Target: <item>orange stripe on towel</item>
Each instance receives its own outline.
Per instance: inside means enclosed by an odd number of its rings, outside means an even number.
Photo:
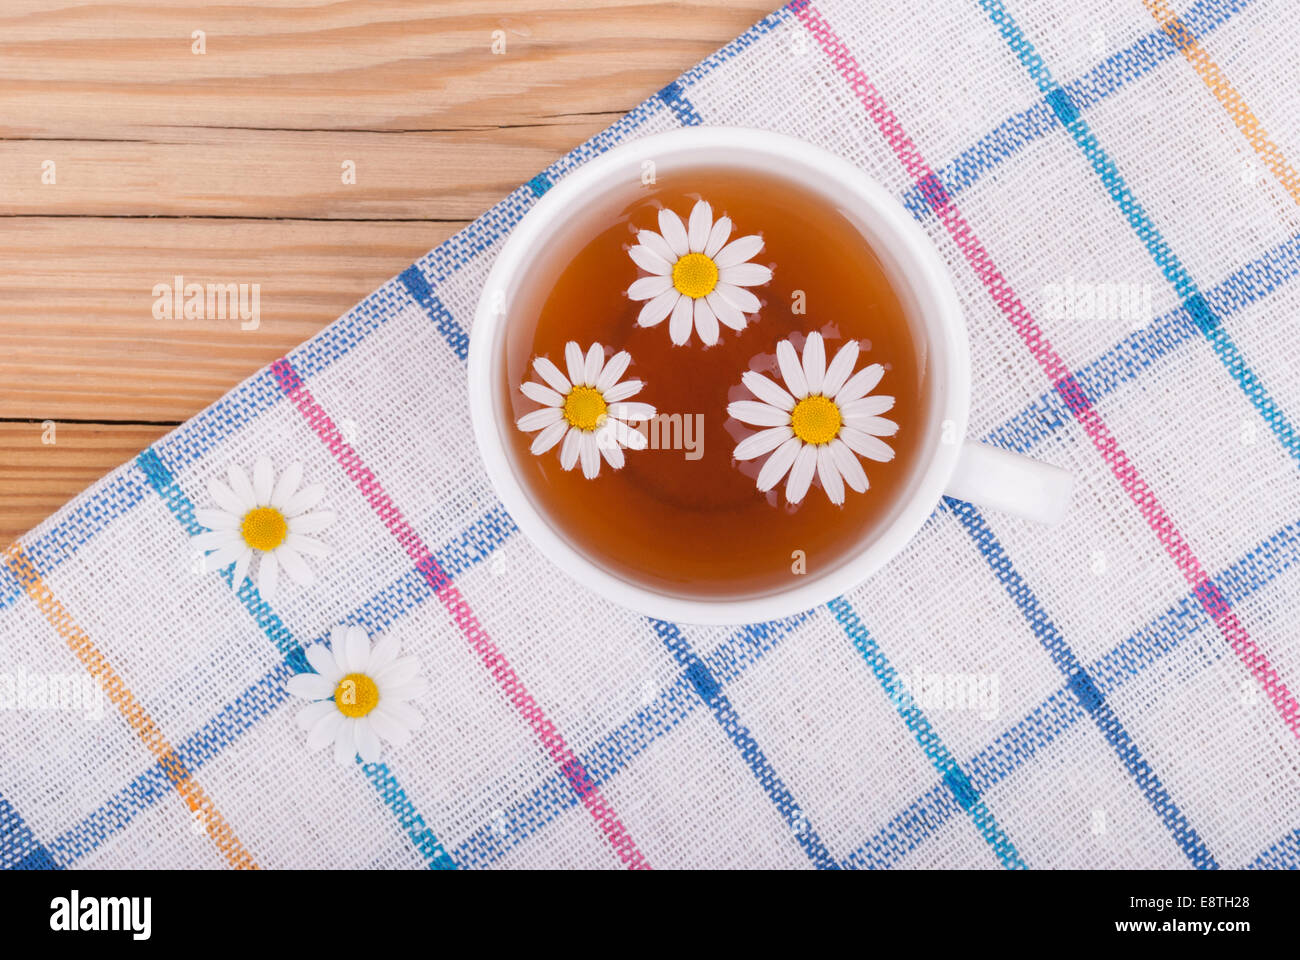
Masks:
[[[1274,176],[1288,192],[1296,203],[1300,206],[1300,177],[1286,160],[1278,146],[1269,138],[1260,121],[1194,36],[1164,0],[1144,0],[1145,5],[1163,31],[1180,51],[1206,86],[1233,120],[1237,127]]]
[[[46,585],[16,541],[6,552],[5,561],[27,593],[88,672],[99,681],[106,696],[140,738],[191,811],[201,811],[208,835],[233,868],[240,869],[257,869],[257,865],[185,765],[165,738],[157,725],[84,631]]]

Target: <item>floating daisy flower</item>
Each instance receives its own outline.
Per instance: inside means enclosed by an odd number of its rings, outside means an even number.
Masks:
[[[307,660],[316,672],[298,674],[289,679],[284,689],[292,695],[313,701],[297,713],[297,725],[307,732],[307,749],[316,751],[333,744],[335,761],[342,764],[351,763],[358,754],[364,762],[377,763],[381,756],[381,739],[401,748],[424,720],[406,701],[421,694],[427,686],[419,676],[419,660],[413,656],[399,657],[400,642],[390,634],[372,646],[364,628],[337,626],[331,632],[330,646],[315,644],[306,650]]]
[[[648,300],[639,313],[638,323],[649,328],[671,316],[669,331],[673,344],[687,344],[693,326],[703,343],[710,346],[719,340],[719,323],[739,331],[746,325],[746,315],[760,310],[759,298],[745,288],[769,282],[773,273],[768,267],[747,262],[763,248],[762,238],[752,234],[727,243],[733,225],[727,216],[714,221],[710,204],[702,200],[696,202],[686,227],[678,215],[665,207],[658,212],[660,232],[641,230],[638,235],[638,244],[628,250],[631,259],[651,276],[639,278],[627,289],[630,300]]]
[[[545,383],[529,381],[522,384],[521,391],[529,398],[543,404],[542,408],[526,414],[516,422],[519,429],[528,433],[539,431],[531,446],[532,454],[541,455],[561,442],[560,459],[563,469],[571,470],[580,459],[586,478],[594,478],[599,474],[601,456],[616,470],[625,464],[623,448],[643,449],[649,444],[645,435],[628,425],[632,422],[651,420],[655,415],[655,408],[647,403],[626,401],[643,389],[641,380],[619,381],[632,359],[626,351],[618,352],[606,362],[602,345],[595,342],[584,355],[578,343],[571,341],[564,347],[568,378],[548,358],[534,358],[533,368]]]
[[[766,428],[743,439],[732,453],[736,460],[750,460],[771,453],[757,476],[757,488],[766,493],[789,473],[785,491],[787,501],[795,505],[804,498],[815,472],[831,502],[838,505],[845,501],[845,484],[858,493],[868,490],[867,478],[857,456],[884,463],[892,459],[895,451],[880,438],[894,435],[899,428],[896,422],[879,416],[894,407],[894,396],[867,396],[879,384],[885,369],[877,363],[852,373],[860,352],[857,342],[849,339],[827,367],[823,339],[817,332],[808,334],[801,361],[789,339],[779,342],[776,353],[784,387],[754,370],[743,373],[742,382],[757,399],[729,403],[728,414],[743,423]]]
[[[230,464],[227,484],[215,479],[208,482],[208,492],[218,508],[195,510],[196,520],[210,530],[192,537],[194,545],[206,554],[208,569],[220,569],[235,564],[232,583],[236,590],[249,573],[254,556],[260,557],[256,589],[268,603],[274,597],[281,566],[293,580],[307,587],[315,578],[303,555],[324,556],[332,548],[311,536],[332,524],[336,515],[328,511],[312,511],[326,493],[324,485],[316,484],[300,487],[303,471],[302,463],[291,463],[276,483],[271,461],[263,456],[254,464],[252,482],[241,466]]]

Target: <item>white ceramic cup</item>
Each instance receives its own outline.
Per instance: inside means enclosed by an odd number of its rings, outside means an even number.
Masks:
[[[1058,521],[1067,510],[1073,479],[1065,470],[965,439],[970,395],[970,363],[967,331],[948,271],[930,239],[896,200],[847,161],[803,141],[764,131],[734,128],[694,127],[648,136],[617,147],[577,168],[552,187],[521,221],[500,251],[480,298],[471,335],[468,368],[470,410],[477,444],[497,494],[520,528],[550,560],[584,586],[613,601],[649,616],[694,624],[724,624],[766,621],[807,610],[855,587],[897,554],[920,529],[945,494],[1046,524]],[[660,178],[676,170],[710,166],[753,171],[790,179],[819,195],[854,224],[878,256],[905,309],[925,340],[931,393],[930,414],[909,491],[879,524],[863,532],[861,546],[830,570],[791,577],[788,586],[754,597],[719,599],[665,593],[613,573],[575,547],[543,516],[516,474],[507,451],[507,432],[516,430],[511,410],[503,404],[504,345],[513,297],[563,225],[590,206],[640,183],[648,159]]]

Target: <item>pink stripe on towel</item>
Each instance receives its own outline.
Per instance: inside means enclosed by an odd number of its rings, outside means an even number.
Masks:
[[[939,179],[846,46],[810,2],[796,2],[789,5],[854,92],[908,174],[914,180],[982,283],[1054,386],[1195,593],[1202,606],[1256,681],[1260,684],[1292,733],[1300,739],[1300,704],[1237,617],[1159,501],[1078,386],[1071,371],[1053,347],[942,186]]]
[[[324,409],[317,403],[286,357],[273,362],[271,370],[279,387],[295,405],[399,543],[447,609],[455,623],[515,709],[534,731],[552,760],[560,767],[574,792],[589,811],[623,863],[632,869],[649,869],[649,863],[578,758],[485,631],[463,596],[371,471],[344,438]]]

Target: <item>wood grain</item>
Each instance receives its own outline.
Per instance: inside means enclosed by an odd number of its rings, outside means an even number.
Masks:
[[[771,11],[772,0],[700,0],[684,4],[586,0],[547,4],[525,0],[231,0],[223,3],[7,0],[0,11],[0,547],[276,356],[308,337],[514,188]],[[159,321],[152,316],[153,286],[178,274],[199,282],[260,284],[262,321],[258,330],[242,331],[237,320]],[[57,421],[55,444],[41,443],[45,420]],[[343,161],[355,164],[356,183],[343,183]],[[194,31],[203,31],[204,53],[194,53]]]
[[[33,526],[99,478],[102,474],[128,460],[168,431],[171,427],[134,424],[103,425],[55,422],[51,431],[48,424],[3,422],[0,426],[0,488],[6,492],[0,499],[0,529],[19,533]]]
[[[0,326],[0,418],[180,422],[210,403],[242,379],[314,333],[421,254],[464,225],[460,222],[336,221],[326,225],[307,221],[170,219],[34,218],[0,220],[0,276],[4,277],[5,320]],[[176,275],[198,282],[233,281],[260,285],[260,326],[242,331],[239,319],[159,320],[153,317],[153,285],[173,282]]]

